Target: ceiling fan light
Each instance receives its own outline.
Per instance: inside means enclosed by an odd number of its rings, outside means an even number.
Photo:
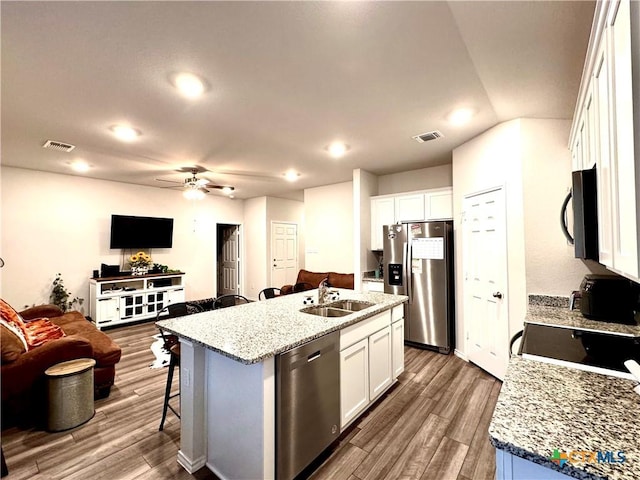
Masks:
[[[205,193],[199,189],[195,188],[190,188],[185,190],[184,189],[183,195],[186,199],[191,200],[200,200],[204,199],[205,195]]]
[[[198,76],[191,73],[180,73],[175,76],[174,81],[175,86],[184,97],[191,98],[196,98],[202,95],[205,90],[205,83]]]
[[[234,191],[234,189],[235,188],[226,186],[222,188],[222,192],[227,195],[231,195]]]

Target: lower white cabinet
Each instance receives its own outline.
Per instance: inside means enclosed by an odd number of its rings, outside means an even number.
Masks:
[[[392,383],[392,375],[391,326],[385,328],[368,337],[369,347],[369,399],[373,400],[386,390]]]
[[[392,373],[394,378],[397,378],[404,370],[404,319],[402,318],[399,320],[393,322],[391,327],[392,355]]]
[[[119,299],[115,297],[109,298],[102,298],[97,300],[96,305],[97,309],[96,313],[95,318],[100,320],[103,323],[109,323],[120,319],[119,313],[120,305]]]
[[[340,352],[340,374],[341,396],[341,426],[345,426],[358,416],[369,405],[369,343],[367,337],[359,342],[345,349]]]
[[[341,330],[340,347],[341,429],[343,429],[356,418],[393,384],[398,374],[404,370],[404,361],[403,306],[400,305]],[[396,329],[400,324],[400,339],[394,339],[392,324]]]

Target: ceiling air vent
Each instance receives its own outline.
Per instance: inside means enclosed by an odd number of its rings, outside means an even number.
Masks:
[[[435,131],[428,132],[411,137],[416,140],[419,143],[423,143],[427,141],[433,140],[444,137],[444,135],[439,131],[437,130],[433,130]]]
[[[66,152],[71,152],[75,147],[74,145],[68,144],[61,142],[51,140],[47,140],[45,144],[44,143],[43,148]]]

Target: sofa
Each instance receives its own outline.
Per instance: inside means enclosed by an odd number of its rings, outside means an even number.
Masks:
[[[301,285],[300,287],[295,289],[295,291],[302,291],[317,288],[322,280],[327,278],[329,286],[337,288],[354,289],[354,274],[348,274],[332,272],[313,272],[303,269],[301,269],[298,274],[296,281],[296,285]],[[294,285],[285,285],[281,287],[280,295],[284,295],[294,293]]]
[[[96,362],[94,370],[94,388],[95,398],[108,398],[115,377],[115,366],[121,359],[121,349],[108,335],[100,331],[79,312],[73,311],[64,313],[55,305],[43,305],[29,308],[20,312],[17,321],[23,320],[24,324],[28,327],[30,323],[46,322],[57,333],[36,346],[25,349],[24,343],[6,322],[6,303],[2,302],[2,323],[0,327],[0,341],[2,353],[1,378],[2,417],[3,428],[13,423],[25,424],[38,423],[44,419],[34,416],[34,412],[46,411],[45,370],[57,363],[82,358],[93,358]]]

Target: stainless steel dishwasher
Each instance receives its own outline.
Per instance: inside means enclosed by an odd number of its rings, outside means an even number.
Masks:
[[[333,332],[276,356],[276,480],[290,480],[296,476],[339,436],[340,410],[339,332]]]

